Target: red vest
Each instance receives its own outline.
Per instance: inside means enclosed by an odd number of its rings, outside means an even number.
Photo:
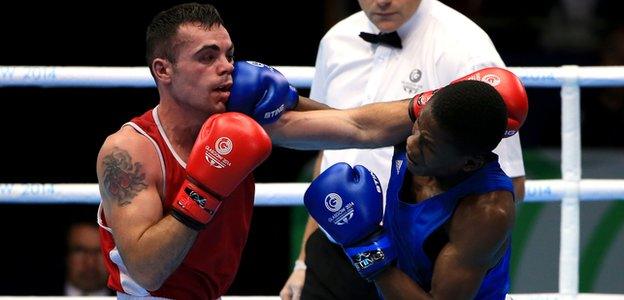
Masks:
[[[117,251],[112,234],[107,226],[103,210],[99,210],[98,217],[102,249],[104,254],[105,263],[109,273],[108,285],[112,289],[132,295],[148,295],[176,299],[216,299],[227,291],[236,274],[247,238],[251,220],[255,187],[253,176],[249,175],[222,204],[212,221],[200,233],[182,263],[157,291],[149,292],[138,285],[130,276]],[[164,216],[171,210],[171,204],[185,178],[185,171],[169,145],[156,113],[157,109],[152,109],[123,126],[131,126],[151,140],[160,156],[164,174],[164,198],[162,202]]]

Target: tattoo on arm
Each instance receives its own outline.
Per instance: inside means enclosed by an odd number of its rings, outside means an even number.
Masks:
[[[110,198],[118,201],[118,205],[122,206],[130,203],[132,198],[136,196],[138,192],[146,188],[145,178],[146,176],[142,169],[143,165],[138,162],[132,163],[132,158],[126,150],[115,147],[112,152],[103,158],[104,171],[103,174],[103,188]]]

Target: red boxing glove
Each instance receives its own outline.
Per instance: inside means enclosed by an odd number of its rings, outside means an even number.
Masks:
[[[488,83],[496,89],[502,97],[506,105],[508,118],[507,123],[507,128],[504,137],[508,137],[514,135],[520,128],[523,124],[528,113],[528,98],[524,87],[518,77],[510,71],[502,68],[494,67],[489,67],[477,71],[454,81],[452,83],[465,80],[478,80]]]
[[[201,129],[189,156],[186,169],[187,178],[182,185],[173,203],[172,215],[188,227],[198,230],[202,229],[212,218],[220,206],[222,199],[230,195],[235,188],[261,163],[268,157],[271,151],[271,140],[262,127],[251,118],[235,111],[211,116],[203,125]]]
[[[528,100],[525,89],[518,77],[508,70],[496,67],[488,67],[477,71],[451,82],[452,83],[467,80],[478,80],[488,83],[496,89],[502,97],[506,105],[508,117],[507,126],[504,137],[508,137],[514,135],[519,129],[525,121],[528,111]],[[438,90],[433,90],[416,95],[410,102],[410,116],[414,122],[423,107],[435,93]]]
[[[437,89],[432,90],[417,94],[411,99],[408,107],[409,111],[408,111],[411,121],[415,122],[419,115],[421,111],[425,106],[425,105],[437,91]]]

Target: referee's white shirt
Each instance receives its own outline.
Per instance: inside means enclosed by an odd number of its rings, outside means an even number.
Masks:
[[[343,20],[330,29],[320,42],[316,62],[314,79],[312,83],[310,98],[325,103],[334,108],[351,108],[370,103],[410,98],[417,93],[441,87],[460,77],[487,66],[505,66],[487,34],[468,18],[436,0],[423,0],[412,17],[396,31],[402,39],[403,49],[398,49],[383,45],[373,45],[363,40],[358,35],[362,31],[378,34],[379,30],[361,11]],[[338,162],[346,162],[352,165],[361,164],[372,170],[379,178],[386,192],[391,169],[392,147],[369,150],[348,149],[344,150],[325,150],[321,166],[321,171]],[[503,139],[494,152],[499,155],[502,169],[511,177],[524,176],[524,170],[519,135]]]

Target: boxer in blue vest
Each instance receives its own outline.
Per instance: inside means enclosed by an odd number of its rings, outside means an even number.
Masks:
[[[386,206],[383,214],[381,188],[374,174],[362,166],[352,167],[345,163],[339,163],[329,168],[313,181],[303,197],[306,207],[330,240],[342,246],[345,253],[361,276],[375,283],[381,296],[386,299],[504,299],[509,289],[509,270],[511,234],[515,216],[515,204],[511,180],[500,168],[497,157],[492,151],[509,130],[508,116],[520,114],[526,116],[526,106],[522,106],[523,112],[513,111],[517,108],[487,83],[471,80],[454,83],[439,90],[418,109],[411,136],[403,143],[395,147]]]

